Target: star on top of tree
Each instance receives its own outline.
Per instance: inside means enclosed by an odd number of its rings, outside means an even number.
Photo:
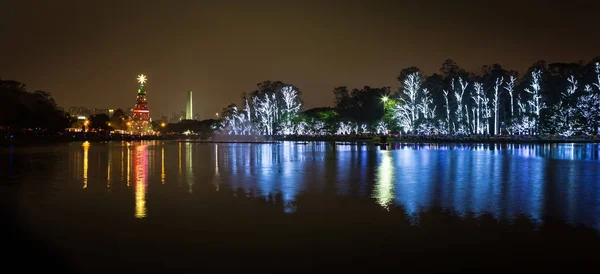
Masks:
[[[140,75],[139,75],[137,79],[140,84],[143,85],[144,85],[144,84],[147,80],[146,76],[142,74]]]

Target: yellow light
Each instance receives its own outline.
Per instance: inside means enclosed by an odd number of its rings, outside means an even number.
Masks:
[[[109,122],[106,124],[109,126],[111,126],[111,123]]]
[[[140,75],[139,75],[137,79],[140,84],[143,85],[144,85],[144,84],[147,80],[146,76],[142,74]]]
[[[166,125],[166,123],[162,122],[161,124],[161,128],[162,126],[164,128]]]
[[[136,146],[136,159],[139,160],[134,163],[135,167],[135,217],[140,219],[147,216],[146,199],[146,186],[147,182],[146,171],[147,166],[146,159],[146,150],[145,146]]]
[[[165,174],[164,157],[164,147],[162,147],[161,150],[161,182],[163,185],[165,182],[166,174]]]
[[[85,189],[87,188],[88,178],[88,152],[90,144],[88,141],[86,141],[82,144],[83,150],[83,155],[84,153],[83,160],[83,189]]]

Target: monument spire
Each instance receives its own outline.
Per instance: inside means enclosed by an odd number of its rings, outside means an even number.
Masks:
[[[185,119],[188,120],[192,120],[194,119],[193,112],[193,105],[192,94],[192,90],[189,90],[188,93],[186,105],[186,115]]]

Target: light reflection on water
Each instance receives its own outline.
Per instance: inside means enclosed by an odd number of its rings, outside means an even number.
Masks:
[[[286,212],[293,212],[297,209],[293,203],[299,195],[306,193],[328,197],[343,196],[355,199],[369,199],[385,208],[395,204],[402,205],[410,213],[416,213],[420,208],[441,207],[456,210],[459,214],[488,212],[499,218],[513,218],[521,213],[538,220],[546,216],[558,217],[571,223],[581,223],[600,228],[600,175],[599,146],[595,144],[504,145],[474,144],[451,145],[431,144],[393,144],[390,150],[382,150],[378,147],[352,144],[308,143],[285,142],[277,144],[209,144],[186,142],[138,141],[83,144],[79,143],[53,149],[52,154],[67,155],[68,167],[55,165],[52,172],[66,178],[60,187],[64,191],[81,192],[81,186],[88,191],[112,191],[119,188],[130,192],[135,203],[134,216],[138,218],[152,218],[152,208],[162,206],[148,197],[154,192],[175,191],[175,196],[193,195],[207,188],[240,188],[258,195],[282,194]],[[1,152],[12,179],[18,181],[23,174],[15,172],[20,159],[35,157],[35,153],[22,147]]]
[[[133,160],[134,158],[134,164],[133,162],[135,173],[134,172],[135,192],[135,218],[142,218],[146,217],[146,194],[147,188],[148,166],[148,151],[147,146],[143,144],[135,145]]]

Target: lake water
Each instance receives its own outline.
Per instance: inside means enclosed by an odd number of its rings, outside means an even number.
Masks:
[[[17,205],[20,220],[26,228],[65,242],[72,238],[73,231],[92,231],[96,234],[122,227],[160,225],[148,231],[153,235],[164,229],[187,229],[205,226],[198,223],[214,214],[233,214],[243,211],[241,219],[223,221],[233,226],[262,214],[252,205],[234,208],[232,200],[240,193],[230,189],[241,189],[249,196],[258,197],[279,194],[281,214],[292,216],[303,209],[298,200],[305,196],[336,204],[340,199],[385,210],[400,205],[409,216],[435,207],[455,211],[459,215],[489,213],[496,219],[511,220],[525,216],[538,223],[547,217],[600,230],[600,146],[596,144],[502,145],[471,144],[457,145],[430,145],[397,144],[385,149],[371,145],[285,142],[274,144],[220,144],[168,141],[138,141],[140,142],[73,143],[44,146],[1,148],[0,153],[2,192]],[[138,237],[121,230],[115,233]]]
[[[169,192],[173,195],[186,196],[206,188],[241,188],[256,195],[283,194],[287,212],[294,212],[294,198],[303,193],[331,196],[346,196],[355,199],[369,199],[383,207],[398,204],[404,206],[409,213],[415,213],[419,208],[435,206],[454,209],[462,214],[471,211],[476,213],[489,212],[499,218],[510,218],[523,214],[538,220],[547,215],[559,218],[571,223],[580,223],[600,229],[600,147],[595,144],[510,145],[435,145],[397,144],[387,149],[373,146],[351,144],[305,143],[284,142],[277,144],[213,144],[186,142],[142,141],[143,142],[74,143],[40,147],[3,149],[1,154],[4,182],[20,185],[39,196],[52,196],[62,192],[68,192],[74,204],[91,192],[127,192],[135,206],[120,209],[131,213],[132,218],[152,218],[152,212],[147,209],[155,201],[145,199],[154,192]],[[158,201],[151,206],[160,207]]]

